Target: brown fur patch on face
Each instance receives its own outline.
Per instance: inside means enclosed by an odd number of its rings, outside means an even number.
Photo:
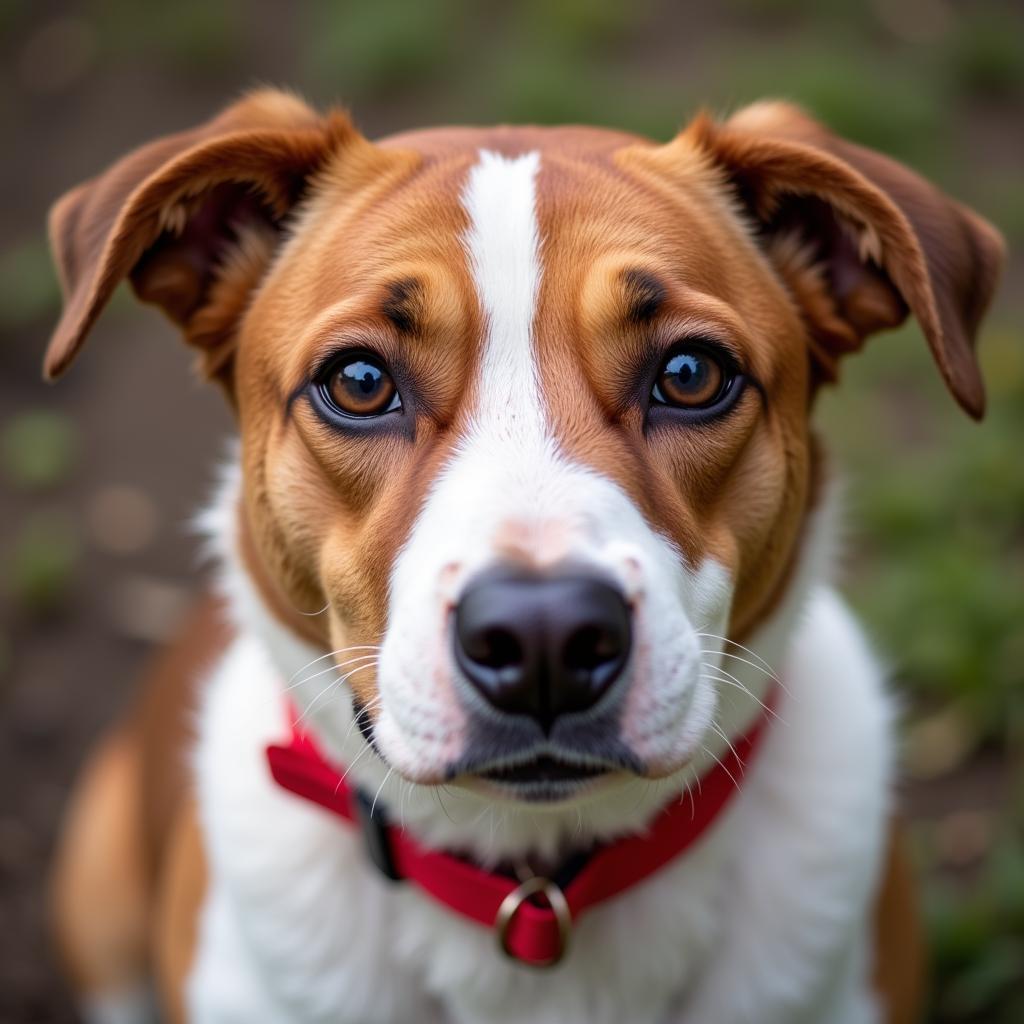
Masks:
[[[462,184],[473,154],[412,159],[406,150],[382,150],[372,174],[339,166],[329,168],[296,224],[295,233],[242,323],[236,381],[243,442],[246,517],[269,574],[289,607],[306,612],[330,605],[330,612],[317,620],[331,649],[378,641],[386,627],[389,579],[396,554],[402,549],[427,492],[457,440],[471,402],[481,322],[460,239],[466,227],[459,200]],[[395,375],[403,405],[401,414],[368,430],[339,428],[319,418],[305,388],[317,366],[349,348],[378,355]],[[357,698],[367,704],[374,696],[376,681],[369,669],[351,679]]]

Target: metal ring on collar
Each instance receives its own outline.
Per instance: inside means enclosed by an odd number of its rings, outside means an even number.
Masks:
[[[500,948],[511,959],[537,967],[549,967],[558,963],[563,957],[567,949],[572,929],[572,915],[563,891],[557,884],[542,876],[536,875],[527,879],[505,897],[498,909],[494,924],[496,934]],[[526,961],[517,956],[508,945],[510,926],[516,914],[524,902],[536,894],[542,894],[547,900],[555,916],[558,927],[558,949],[554,955],[543,961]]]

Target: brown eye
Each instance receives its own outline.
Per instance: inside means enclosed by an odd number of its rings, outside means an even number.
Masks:
[[[670,406],[687,409],[703,409],[715,405],[729,389],[731,379],[721,362],[708,350],[701,348],[688,348],[675,351],[662,365],[652,389],[652,396],[657,402]]]
[[[323,377],[321,387],[326,397],[335,409],[347,416],[364,418],[378,416],[401,408],[401,401],[394,379],[380,361],[369,355],[343,357],[334,363]]]

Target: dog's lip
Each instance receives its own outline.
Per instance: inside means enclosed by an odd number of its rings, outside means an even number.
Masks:
[[[548,754],[539,754],[527,760],[509,764],[494,766],[476,770],[473,774],[487,781],[514,785],[523,784],[580,782],[595,778],[614,770],[614,766],[601,762],[583,763]]]
[[[556,748],[544,745],[514,754],[479,760],[475,763],[453,766],[450,777],[461,776],[468,781],[474,779],[507,791],[520,792],[545,787],[562,790],[570,790],[616,773],[624,772],[638,774],[641,766],[630,762],[627,756],[601,755]]]

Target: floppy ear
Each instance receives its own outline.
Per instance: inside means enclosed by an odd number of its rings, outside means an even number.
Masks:
[[[984,388],[974,350],[977,330],[992,297],[1004,258],[1004,241],[990,224],[896,161],[835,136],[796,107],[777,101],[749,106],[721,124],[700,115],[679,138],[711,155],[756,223],[765,248],[799,304],[810,329],[818,379],[835,379],[840,355],[858,349],[869,334],[901,323],[909,310],[916,317],[946,383],[961,406],[976,419],[984,415]]]
[[[199,348],[204,371],[209,375],[229,373],[235,325],[277,245],[283,219],[301,197],[311,176],[339,146],[361,139],[346,116],[336,112],[322,118],[294,96],[270,89],[250,94],[198,128],[162,138],[127,155],[100,176],[72,190],[57,202],[50,213],[50,238],[64,296],[64,310],[45,356],[44,373],[51,380],[67,368],[119,282],[128,277],[141,300],[159,305],[183,330],[187,341]]]

